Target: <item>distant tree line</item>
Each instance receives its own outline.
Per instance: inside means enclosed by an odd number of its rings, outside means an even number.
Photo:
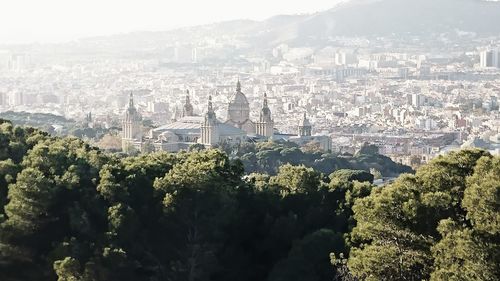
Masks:
[[[105,135],[117,130],[119,128],[107,129],[99,125],[91,127],[90,128],[86,122],[80,122],[57,115],[46,113],[37,113],[21,112],[8,111],[0,113],[0,118],[11,121],[13,125],[26,126],[37,128],[54,136],[74,136],[79,138],[100,140]]]
[[[364,170],[368,171],[372,170],[380,172],[384,177],[395,177],[402,173],[413,173],[412,168],[392,161],[389,157],[379,154],[377,146],[365,144],[356,154],[326,152],[318,149],[311,149],[311,146],[300,147],[293,142],[281,141],[272,142],[252,143],[245,143],[235,146],[231,146],[221,145],[221,149],[227,153],[230,157],[239,159],[243,164],[247,173],[257,172],[261,173],[265,173],[273,175],[277,173],[280,167],[285,164],[302,165],[312,168],[320,173],[329,174],[337,170],[342,169]]]

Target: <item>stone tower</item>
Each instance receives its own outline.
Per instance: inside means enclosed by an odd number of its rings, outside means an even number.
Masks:
[[[256,124],[256,134],[259,135],[269,138],[273,136],[274,128],[274,122],[272,118],[271,112],[268,106],[267,95],[268,94],[264,93],[264,97],[263,106],[260,113],[259,120]]]
[[[190,101],[189,90],[187,90],[186,93],[185,103],[183,107],[182,117],[190,116],[194,116],[193,109],[193,107]]]
[[[311,136],[312,134],[312,126],[307,118],[307,116],[306,112],[304,112],[303,117],[299,122],[298,129],[298,135],[302,137],[307,136]]]
[[[208,102],[208,109],[203,122],[201,126],[201,143],[207,146],[213,146],[219,143],[219,129],[218,122],[216,118],[216,115],[213,109],[211,95]]]
[[[141,142],[142,138],[141,117],[137,111],[134,105],[133,95],[134,94],[130,93],[129,102],[127,109],[126,109],[122,123],[122,150],[127,153],[128,153],[135,142]]]

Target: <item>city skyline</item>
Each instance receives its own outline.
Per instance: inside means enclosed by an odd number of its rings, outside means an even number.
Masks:
[[[153,0],[0,0],[0,171],[0,281],[261,281],[305,281],[498,280],[500,269],[500,0],[313,0],[309,1]]]
[[[344,5],[312,14],[274,17],[261,21],[242,20],[184,28],[163,32],[138,32],[91,38],[63,44],[4,45],[0,49],[0,117],[20,123],[40,127],[56,135],[75,135],[103,148],[127,151],[131,142],[140,151],[162,150],[177,151],[194,144],[213,145],[222,142],[253,142],[271,139],[292,141],[297,134],[297,125],[305,120],[304,113],[312,126],[305,146],[321,147],[325,151],[354,153],[366,143],[375,144],[382,154],[406,165],[420,165],[448,151],[464,147],[481,147],[495,153],[500,151],[499,102],[500,82],[500,4],[473,0],[354,0]],[[261,12],[262,2],[252,4],[253,10],[220,1],[216,3],[192,5],[188,25],[195,25],[207,18],[191,19],[203,10],[209,15],[212,9],[229,16],[283,14],[301,6],[285,5],[275,12],[275,3]],[[63,4],[53,12],[69,17],[71,9],[96,14],[94,25],[101,25],[105,29],[114,25],[101,23],[100,17],[121,19],[135,7],[131,1],[113,8],[110,1],[98,8],[95,1],[83,6]],[[129,25],[119,27],[123,30],[140,22],[146,12],[156,10],[150,15],[165,14],[145,22],[168,22],[167,13],[149,2],[139,7]],[[130,92],[134,93],[134,109],[142,118],[123,118]],[[47,9],[59,2],[54,1],[39,6],[39,15],[48,15]],[[213,105],[213,117],[206,125],[203,117],[208,112],[207,100]],[[122,122],[129,119],[134,122],[124,127]],[[41,25],[61,20],[57,17]],[[73,24],[86,15],[73,18]],[[58,30],[72,29],[69,22],[66,27]],[[188,1],[176,8],[187,7]],[[210,20],[219,21],[216,14]],[[36,26],[37,20],[27,20]]]

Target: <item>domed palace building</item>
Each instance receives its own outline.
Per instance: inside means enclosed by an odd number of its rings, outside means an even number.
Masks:
[[[122,135],[123,151],[129,154],[132,150],[145,151],[164,151],[175,152],[188,149],[192,144],[200,144],[206,147],[212,147],[223,143],[230,144],[237,144],[248,141],[265,141],[270,139],[297,142],[300,146],[310,142],[317,142],[323,150],[327,151],[331,149],[331,140],[326,136],[311,136],[311,126],[305,114],[299,123],[298,134],[281,134],[275,131],[271,110],[268,105],[267,94],[263,95],[262,107],[259,113],[259,119],[255,122],[250,119],[250,108],[248,100],[241,90],[241,84],[239,80],[236,85],[236,90],[231,97],[228,105],[226,121],[219,121],[214,110],[211,97],[208,100],[205,114],[201,116],[195,114],[190,100],[189,91],[187,91],[182,113],[182,117],[167,124],[151,130],[145,137],[140,134],[140,116],[135,108],[132,95],[129,104],[125,112]]]

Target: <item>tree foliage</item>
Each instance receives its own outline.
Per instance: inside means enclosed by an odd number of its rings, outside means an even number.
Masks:
[[[0,280],[56,280],[77,281],[150,280],[206,280],[229,281],[274,280],[494,280],[499,274],[499,192],[500,159],[480,150],[466,150],[435,159],[412,175],[402,175],[391,185],[374,187],[370,169],[386,174],[397,174],[406,170],[367,147],[354,157],[322,153],[314,149],[302,150],[290,143],[244,144],[227,154],[217,149],[205,150],[198,146],[177,154],[155,153],[132,156],[105,153],[76,138],[55,138],[35,129],[15,127],[3,120],[0,124]]]
[[[498,234],[499,192],[498,159],[481,150],[465,150],[440,157],[418,170],[415,176],[408,175],[402,176],[394,183],[384,188],[375,188],[369,196],[355,202],[353,209],[357,225],[351,233],[351,241],[353,245],[349,259],[349,266],[356,276],[370,280],[420,280],[424,279],[439,280],[492,280],[499,276]]]
[[[400,164],[395,163],[388,157],[378,154],[378,149],[368,146],[359,153],[354,156],[350,155],[342,155],[330,152],[321,152],[320,150],[309,147],[302,149],[295,144],[290,142],[265,142],[254,144],[247,143],[234,147],[229,147],[225,153],[241,160],[247,173],[264,173],[274,175],[278,173],[280,167],[285,164],[290,164],[296,166],[303,165],[307,167],[312,168],[318,172],[328,175],[335,171],[340,169],[361,170],[368,172],[372,169],[380,172],[383,176],[388,177],[396,176],[402,173],[412,172],[411,168]]]

